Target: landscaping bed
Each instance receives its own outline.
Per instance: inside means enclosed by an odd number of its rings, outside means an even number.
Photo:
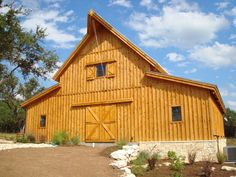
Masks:
[[[169,166],[161,165],[163,166],[158,166],[160,164],[162,164],[167,161],[166,160],[162,160],[158,161],[157,165],[154,169],[146,172],[142,175],[139,176],[146,177],[173,177],[175,172],[176,171],[171,170]],[[195,162],[194,164],[190,165],[186,164],[182,172],[182,176],[185,177],[200,177],[202,173],[202,168],[205,166],[206,162]],[[225,177],[236,176],[236,172],[231,171],[225,171],[221,170],[222,165],[215,163],[211,163],[210,165],[216,169],[212,172],[212,177]],[[227,163],[227,166],[231,166],[236,167],[236,165],[228,165]]]

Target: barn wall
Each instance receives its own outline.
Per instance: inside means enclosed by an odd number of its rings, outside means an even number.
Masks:
[[[44,134],[50,141],[55,131],[67,130],[71,136],[80,135],[83,142],[85,139],[85,122],[86,114],[85,107],[72,107],[72,104],[76,103],[97,101],[102,100],[118,100],[124,98],[132,98],[133,102],[117,104],[117,139],[124,139],[138,141],[150,141],[195,140],[203,140],[212,139],[208,98],[210,94],[205,90],[200,90],[196,88],[157,80],[154,82],[150,80],[149,85],[142,87],[104,91],[97,91],[78,94],[56,95],[44,99],[27,110],[27,133],[35,133],[37,138]],[[182,110],[183,122],[173,123],[171,119],[171,106],[178,105],[182,106]],[[39,128],[40,115],[44,114],[46,114],[47,118],[47,124],[46,128]]]
[[[216,135],[221,136],[219,137],[224,137],[224,122],[223,122],[224,120],[223,115],[216,104],[214,100],[215,99],[211,97],[209,99],[211,100],[209,101],[210,105],[211,117],[213,124],[213,134]]]

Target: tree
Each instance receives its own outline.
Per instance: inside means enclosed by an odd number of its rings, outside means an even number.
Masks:
[[[4,4],[2,0],[0,0],[0,107],[0,130],[7,126],[8,130],[15,131],[21,127],[22,127],[24,120],[24,110],[20,107],[20,103],[36,94],[44,89],[44,88],[39,85],[37,78],[40,77],[46,79],[47,73],[54,71],[57,67],[58,58],[54,51],[46,50],[44,45],[45,33],[45,29],[38,27],[36,27],[35,31],[25,31],[21,25],[20,19],[27,15],[30,12],[22,7],[16,7],[14,3],[8,4]],[[10,124],[10,127],[6,124]]]
[[[27,15],[28,11],[22,8],[23,7],[14,8],[14,3],[10,4],[3,4],[0,0],[0,10],[4,8],[8,10],[6,13],[0,13],[0,70],[1,78],[0,83],[2,83],[8,78],[16,71],[20,73],[25,78],[29,76],[33,76],[46,78],[47,73],[52,71],[57,68],[56,63],[59,60],[55,52],[45,49],[43,45],[43,41],[46,37],[45,33],[45,29],[38,27],[36,28],[35,32],[31,31],[25,31],[21,26],[20,22],[19,15]]]
[[[224,125],[225,123],[225,136],[228,137],[234,137],[236,133],[236,111],[232,110],[229,108],[227,108],[226,111]]]

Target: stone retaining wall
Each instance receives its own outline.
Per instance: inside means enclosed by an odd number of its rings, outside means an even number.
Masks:
[[[216,155],[217,151],[217,141],[215,140],[197,140],[195,141],[173,141],[169,142],[165,141],[161,142],[139,142],[140,150],[140,151],[144,150],[151,151],[154,147],[154,152],[160,151],[159,152],[164,159],[167,155],[168,151],[175,151],[178,155],[182,155],[186,157],[187,162],[188,152],[195,151],[197,152],[196,159],[196,161],[207,160],[217,161]],[[219,148],[223,153],[223,147],[227,146],[226,145],[226,139],[219,139]]]

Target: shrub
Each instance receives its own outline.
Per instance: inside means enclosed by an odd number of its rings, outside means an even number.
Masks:
[[[172,151],[168,151],[168,153],[167,154],[169,159],[173,160],[177,158],[176,152]]]
[[[28,143],[29,142],[27,138],[28,137],[23,136],[19,136],[17,137],[16,138],[16,142],[23,143]]]
[[[178,172],[181,172],[183,170],[184,166],[184,158],[181,156],[178,157],[174,160],[172,162],[170,166],[172,170],[174,170]]]
[[[153,170],[155,167],[158,160],[160,160],[161,157],[158,153],[154,153],[152,156],[147,159],[148,164],[148,168],[149,170]]]
[[[204,174],[200,176],[204,177],[212,177],[212,173],[213,173],[212,169],[212,165],[210,161],[206,161],[203,166],[202,168],[202,172]]]
[[[138,166],[132,166],[131,168],[131,172],[137,176],[139,176],[143,175],[146,170],[145,168],[140,165],[136,165]]]
[[[46,141],[46,137],[44,135],[40,135],[39,139],[39,143],[45,143]]]
[[[137,158],[138,159],[133,160],[131,163],[135,165],[144,165],[146,163],[148,158],[149,158],[149,156],[148,152],[144,151],[140,152]]]
[[[175,172],[173,176],[174,177],[183,177],[183,175],[179,172]]]
[[[190,165],[194,164],[195,160],[196,160],[196,156],[197,152],[195,151],[190,151],[192,152],[188,152],[188,160]]]
[[[128,141],[124,139],[121,140],[116,143],[119,149],[123,149],[121,148],[128,143]]]
[[[219,164],[223,164],[225,162],[226,158],[225,154],[223,152],[219,152],[215,155],[217,156],[217,160]]]
[[[155,153],[151,156],[154,158],[158,161],[161,159],[161,155],[159,153]]]
[[[68,143],[69,141],[69,137],[67,132],[63,131],[62,132],[58,132],[54,134],[52,142],[54,143],[52,144],[60,145],[64,145]]]
[[[80,137],[78,136],[73,137],[71,139],[71,143],[74,145],[78,145],[80,142]]]
[[[27,135],[28,142],[33,143],[35,143],[35,136],[32,134],[28,134],[30,135]]]

